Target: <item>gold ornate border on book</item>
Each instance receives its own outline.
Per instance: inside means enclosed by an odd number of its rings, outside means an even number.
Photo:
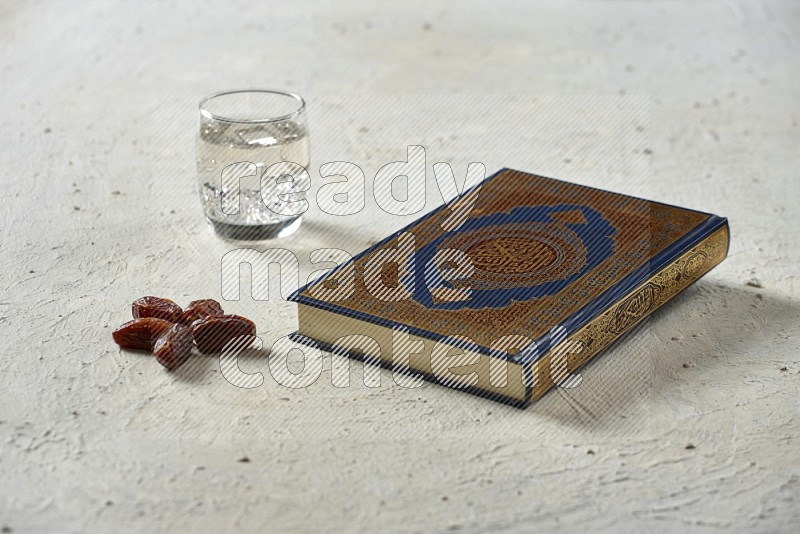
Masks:
[[[729,229],[726,225],[689,250],[601,314],[558,345],[543,358],[533,364],[534,385],[532,399],[537,399],[554,386],[559,379],[576,370],[628,332],[645,318],[709,271],[726,257],[729,239]]]

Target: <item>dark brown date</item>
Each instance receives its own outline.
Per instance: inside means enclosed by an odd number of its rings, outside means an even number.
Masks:
[[[237,315],[213,315],[194,321],[191,326],[191,333],[200,352],[207,353],[220,352],[228,341],[241,336],[255,336],[256,332],[255,324],[248,319]]]
[[[186,325],[190,325],[195,321],[202,318],[213,315],[223,315],[224,312],[220,304],[216,301],[212,299],[204,299],[190,302],[188,306],[183,310],[182,319],[182,323]]]
[[[132,314],[134,318],[139,318],[154,317],[166,320],[172,323],[176,323],[182,321],[183,311],[180,306],[171,300],[152,296],[146,296],[135,300],[132,304]]]
[[[152,317],[145,317],[143,318],[138,318],[123,324],[112,333],[113,339],[121,348],[132,349],[152,350],[155,343],[158,338],[170,329],[172,323],[163,319]]]
[[[155,356],[158,362],[170,371],[178,368],[190,357],[193,344],[193,339],[190,330],[187,326],[180,324],[173,324],[169,330],[160,337],[155,343],[153,350]]]

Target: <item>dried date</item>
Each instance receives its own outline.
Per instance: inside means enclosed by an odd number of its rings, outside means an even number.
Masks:
[[[156,340],[171,328],[172,323],[163,319],[152,317],[143,317],[134,319],[123,324],[117,329],[112,334],[114,340],[121,348],[132,349],[152,350]]]
[[[186,325],[190,325],[195,321],[199,319],[213,315],[223,315],[224,312],[219,302],[212,299],[193,300],[183,311],[182,318],[182,323]]]
[[[187,326],[180,324],[173,324],[170,329],[157,340],[153,348],[154,355],[159,363],[169,370],[173,370],[179,367],[190,357],[193,344],[193,340],[191,332]]]
[[[191,333],[200,352],[207,353],[220,352],[229,341],[240,336],[255,336],[256,332],[255,324],[248,319],[237,315],[213,315],[194,321],[191,326]]]
[[[132,313],[134,318],[139,318],[154,317],[166,320],[172,323],[181,322],[183,315],[183,311],[181,307],[173,301],[168,299],[151,296],[146,296],[135,300],[132,304]]]

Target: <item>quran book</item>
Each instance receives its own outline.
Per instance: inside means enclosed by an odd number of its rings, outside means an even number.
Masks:
[[[565,386],[577,369],[606,349],[662,305],[720,263],[727,255],[729,240],[728,220],[719,216],[504,168],[450,201],[296,291],[290,298],[298,304],[298,329],[292,339],[341,355],[362,359],[393,369],[411,388],[423,379],[524,408],[555,386]]]

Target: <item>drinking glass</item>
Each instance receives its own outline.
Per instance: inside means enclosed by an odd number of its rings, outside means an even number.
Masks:
[[[221,92],[204,98],[200,103],[200,125],[196,150],[199,190],[206,219],[217,235],[227,239],[251,241],[283,237],[296,231],[308,206],[304,196],[311,184],[307,170],[309,163],[309,141],[304,100],[297,94],[272,90],[253,89]]]

